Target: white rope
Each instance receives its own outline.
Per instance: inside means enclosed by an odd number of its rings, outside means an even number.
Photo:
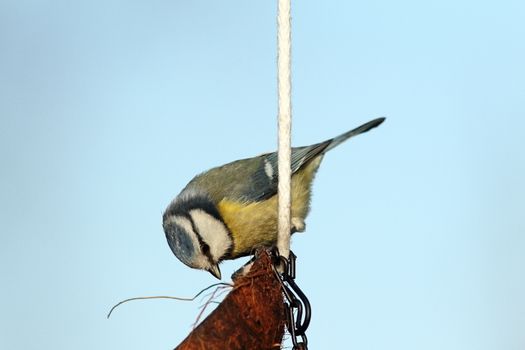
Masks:
[[[278,199],[279,204],[278,211],[278,230],[277,247],[281,256],[288,258],[290,249],[291,215],[291,13],[291,0],[278,0],[278,13],[277,17],[278,33],[278,127],[279,131],[278,144],[278,172],[279,176],[278,191]]]

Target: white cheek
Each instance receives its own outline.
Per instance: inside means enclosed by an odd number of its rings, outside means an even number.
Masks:
[[[217,260],[225,254],[231,246],[232,242],[226,227],[222,222],[200,209],[195,209],[190,211],[191,216],[203,241],[207,243],[210,248],[210,252],[215,261]]]

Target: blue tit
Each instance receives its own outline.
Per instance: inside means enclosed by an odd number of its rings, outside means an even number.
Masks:
[[[232,162],[209,170],[193,178],[177,197],[168,206],[163,216],[163,226],[169,246],[176,257],[189,267],[206,270],[218,279],[222,278],[218,264],[225,259],[233,259],[251,254],[257,247],[270,247],[276,243],[278,214],[277,195],[278,182],[277,153],[274,152]],[[308,146],[292,148],[291,163],[292,174],[291,183],[291,195],[292,199],[291,214],[292,233],[305,231],[305,219],[309,211],[312,182],[325,153],[350,138],[365,132],[381,124],[385,118],[378,118],[329,140]]]

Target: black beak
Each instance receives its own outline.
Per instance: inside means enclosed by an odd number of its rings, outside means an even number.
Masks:
[[[221,278],[221,272],[218,265],[212,265],[207,271],[209,272],[215,277],[220,280]]]

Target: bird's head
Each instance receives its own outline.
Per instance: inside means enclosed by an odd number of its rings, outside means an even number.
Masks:
[[[230,232],[224,223],[216,207],[208,197],[200,194],[188,193],[182,193],[168,207],[163,216],[163,226],[169,246],[176,257],[189,267],[206,270],[220,280],[221,276],[219,264],[229,253],[232,247],[232,240]]]

